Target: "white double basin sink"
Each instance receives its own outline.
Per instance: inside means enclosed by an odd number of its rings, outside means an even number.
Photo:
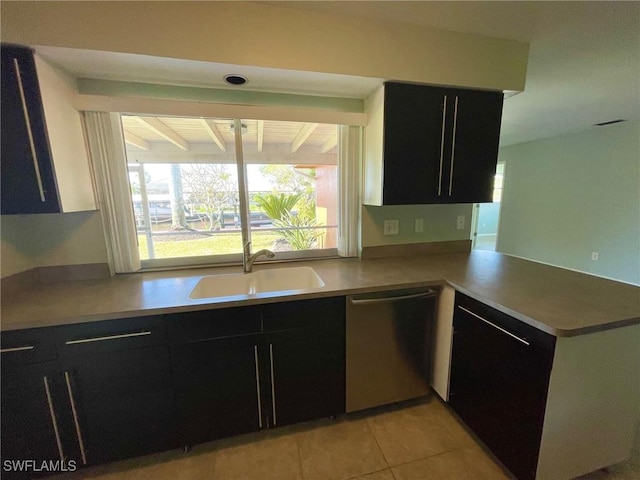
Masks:
[[[249,273],[217,275],[203,277],[195,286],[189,295],[190,299],[197,299],[266,293],[313,289],[325,286],[323,281],[311,267],[294,267],[292,268],[285,268],[267,269]]]

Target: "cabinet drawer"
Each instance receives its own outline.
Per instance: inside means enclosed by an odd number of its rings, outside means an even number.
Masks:
[[[552,354],[555,346],[555,337],[495,309],[459,292],[456,292],[456,303],[454,312],[454,316],[463,314],[470,315],[475,318],[495,327],[497,331],[501,331],[506,335],[512,335],[515,341],[522,341],[546,352]]]
[[[328,298],[296,301],[265,305],[263,309],[263,332],[270,332],[306,328],[323,329],[340,328],[344,331],[345,307],[345,297]]]
[[[232,308],[172,314],[166,317],[169,341],[172,344],[183,343],[250,334],[260,333],[261,329],[260,307],[236,307]]]
[[[56,350],[52,336],[53,328],[37,328],[32,329],[3,332],[0,337],[1,349],[1,362],[5,365],[29,364],[57,358]]]
[[[56,332],[56,347],[61,358],[93,354],[103,352],[133,349],[151,346],[166,343],[166,330],[162,316],[150,316],[95,322],[69,326],[59,327]]]

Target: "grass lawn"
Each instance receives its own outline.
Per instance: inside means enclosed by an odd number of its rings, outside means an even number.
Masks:
[[[157,236],[153,244],[154,248],[155,258],[170,258],[190,256],[198,256],[237,253],[241,253],[242,249],[241,234],[239,232],[230,234],[218,234],[211,236],[204,237],[196,236],[192,239],[171,241],[164,239],[161,241],[157,241]],[[279,238],[277,232],[252,232],[252,252],[265,248],[272,249],[275,241]],[[147,243],[147,239],[145,235],[138,235],[139,250],[140,258],[144,260],[148,259]]]

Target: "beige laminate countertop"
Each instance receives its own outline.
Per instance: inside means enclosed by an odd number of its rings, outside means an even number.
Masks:
[[[325,283],[324,287],[310,290],[192,300],[188,298],[190,291],[203,276],[242,272],[240,267],[211,268],[118,275],[109,279],[32,285],[1,300],[1,327],[3,331],[77,323],[109,319],[216,308],[379,291],[398,288],[449,284],[458,290],[543,331],[558,336],[572,336],[640,323],[640,287],[549,266],[493,252],[475,251],[470,253],[461,253],[430,255],[417,258],[394,258],[370,260],[350,259],[321,260],[284,264],[258,265],[253,270],[299,266],[312,266]]]

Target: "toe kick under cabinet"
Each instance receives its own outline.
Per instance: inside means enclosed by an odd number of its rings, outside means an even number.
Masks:
[[[455,296],[441,297],[440,312],[453,311],[453,328],[447,327],[445,315],[439,315],[437,329],[441,334],[436,343],[436,356],[444,357],[450,352],[450,365],[440,361],[440,369],[450,368],[448,382],[446,373],[434,371],[434,388],[483,443],[520,480],[566,480],[625,460],[630,456],[640,397],[640,381],[637,368],[640,363],[640,326],[631,326],[570,337],[552,336],[456,291]]]

